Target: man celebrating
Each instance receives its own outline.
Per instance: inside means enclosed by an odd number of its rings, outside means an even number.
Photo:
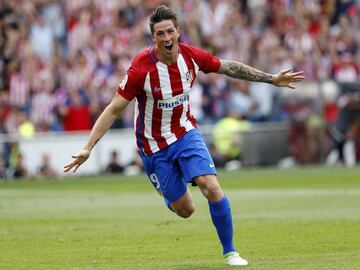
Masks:
[[[75,172],[88,158],[93,148],[132,99],[136,98],[135,121],[135,129],[137,144],[145,170],[155,189],[163,196],[167,207],[181,217],[188,218],[195,210],[191,194],[187,186],[190,181],[199,187],[203,195],[207,198],[212,220],[222,245],[224,258],[228,264],[241,266],[249,264],[246,260],[242,258],[236,250],[233,241],[233,228],[230,204],[217,179],[214,163],[197,127],[196,121],[190,110],[189,103],[189,92],[199,71],[206,73],[214,72],[234,78],[260,82],[270,83],[276,86],[294,88],[290,83],[302,81],[305,77],[302,72],[291,73],[289,69],[274,75],[268,74],[238,62],[222,60],[201,49],[186,45],[178,42],[180,33],[176,15],[171,9],[164,5],[159,5],[153,13],[150,19],[150,28],[155,45],[144,50],[135,57],[124,79],[120,84],[117,92],[111,102],[98,118],[82,151],[72,157],[75,159],[64,167],[65,172],[72,170]]]

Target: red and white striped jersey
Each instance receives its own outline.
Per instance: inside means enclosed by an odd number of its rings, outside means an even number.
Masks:
[[[118,92],[121,96],[130,101],[136,97],[134,123],[138,148],[146,155],[150,155],[166,147],[180,138],[190,130],[197,127],[196,120],[190,111],[189,102],[189,92],[199,70],[205,73],[216,72],[220,69],[220,59],[203,50],[187,45],[179,43],[179,55],[176,63],[169,65],[164,64],[157,59],[154,51],[154,47],[148,48],[143,51],[135,57],[124,79],[119,85]]]

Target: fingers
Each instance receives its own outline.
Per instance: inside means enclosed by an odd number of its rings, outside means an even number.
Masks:
[[[73,173],[75,173],[82,164],[86,161],[89,156],[89,151],[84,150],[79,153],[75,155],[72,155],[73,161],[65,165],[64,168],[63,172],[68,172],[72,170]]]
[[[74,168],[73,172],[77,172],[76,171],[80,166],[83,162],[81,159],[81,157],[77,156],[73,156],[71,157],[76,158],[75,160],[68,164],[64,166],[64,172],[68,172],[72,170]]]
[[[75,166],[75,170],[74,168],[73,173],[75,173],[80,166],[82,164],[78,164]]]
[[[297,82],[301,81],[305,79],[305,76],[292,76],[290,77],[291,81]]]
[[[72,167],[73,166],[66,167],[65,165],[64,168],[63,172],[65,172],[65,173],[70,171]]]
[[[291,80],[293,82],[299,82],[305,79],[305,76],[299,76],[297,77],[292,77]]]
[[[283,76],[284,75],[288,73],[291,71],[291,68],[283,70],[280,72]]]
[[[71,170],[75,165],[74,161],[73,163],[72,161],[71,163],[64,166],[64,172],[67,172]]]
[[[72,170],[73,168],[73,173],[75,173],[79,167],[80,167],[81,163],[73,163],[69,164],[65,166],[64,167],[64,171],[62,172],[68,172]]]
[[[304,72],[302,71],[298,71],[300,72],[296,72],[288,74],[286,76],[290,82],[299,82],[304,80],[305,78]]]
[[[64,166],[64,171],[66,170],[70,170],[68,169],[72,167],[72,163],[70,163]]]
[[[296,77],[300,78],[305,79],[304,71],[300,71],[291,73],[288,73],[292,70],[290,69],[285,69],[287,70],[283,70],[280,72],[283,76],[284,75],[291,77]]]
[[[296,88],[292,85],[290,84],[289,83],[287,87],[293,89],[294,89]]]
[[[275,78],[273,83],[275,86],[282,87],[287,87],[292,89],[296,89],[295,88],[291,83],[297,83],[302,81],[306,78],[303,71],[299,71],[297,72],[291,73],[291,69],[286,69],[281,71],[275,76]]]
[[[301,71],[295,72],[288,74],[287,73],[291,72],[292,69],[291,68],[287,69],[280,71],[280,73],[284,75],[285,74],[289,75],[290,76],[297,76],[301,75],[299,76],[304,76],[304,71]]]
[[[295,72],[288,75],[295,76],[300,76],[305,77],[304,74],[304,72],[302,71],[298,71],[300,72]]]

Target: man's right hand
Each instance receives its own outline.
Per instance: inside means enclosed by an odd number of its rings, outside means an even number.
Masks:
[[[79,167],[87,160],[90,155],[90,151],[86,149],[84,149],[76,155],[73,155],[72,157],[74,160],[70,163],[64,166],[64,172],[67,172],[73,169],[73,172],[76,172]]]

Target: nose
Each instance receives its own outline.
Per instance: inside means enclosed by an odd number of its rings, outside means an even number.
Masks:
[[[171,38],[171,36],[167,33],[165,33],[164,36],[163,40],[165,41],[169,41]]]

